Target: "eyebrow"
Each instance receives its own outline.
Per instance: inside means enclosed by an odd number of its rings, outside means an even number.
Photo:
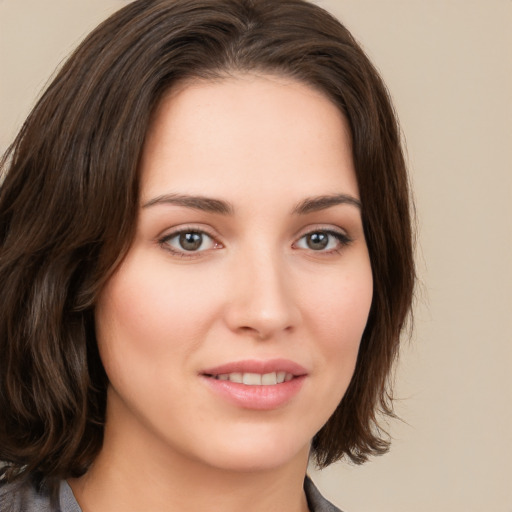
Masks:
[[[233,215],[234,209],[232,204],[223,200],[202,196],[198,196],[179,194],[166,194],[154,198],[143,204],[143,208],[147,208],[155,205],[168,204],[175,205],[207,212],[225,215]],[[356,198],[350,195],[344,194],[336,194],[334,195],[325,195],[308,198],[300,202],[293,208],[292,213],[298,215],[303,215],[326,209],[334,206],[346,204],[354,206],[361,210],[361,202]]]
[[[143,205],[143,209],[154,205],[165,204],[170,204],[212,213],[216,213],[226,215],[232,215],[234,211],[233,206],[227,201],[201,196],[195,196],[179,194],[169,194],[165,195],[162,195],[150,200]]]
[[[336,194],[334,195],[324,195],[305,199],[295,206],[293,210],[294,214],[304,215],[332,207],[338,205],[348,204],[361,209],[362,207],[360,200],[350,195],[344,194]]]

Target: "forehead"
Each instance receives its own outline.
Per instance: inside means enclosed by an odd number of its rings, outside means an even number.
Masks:
[[[289,196],[298,196],[331,193],[349,193],[358,197],[357,182],[353,164],[350,133],[347,122],[338,107],[322,93],[305,84],[290,79],[273,76],[242,75],[211,81],[196,81],[182,84],[171,91],[163,100],[156,111],[147,135],[141,164],[142,180],[142,202],[162,193],[179,192],[242,196],[247,192],[266,194],[286,191]]]

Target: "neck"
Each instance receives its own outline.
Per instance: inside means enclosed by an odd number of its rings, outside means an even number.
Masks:
[[[128,512],[144,510],[161,512],[175,510],[190,512],[207,510],[211,512],[262,512],[307,512],[308,508],[303,488],[308,456],[308,446],[284,465],[274,468],[258,468],[241,471],[213,467],[166,448],[156,443],[152,445],[132,442],[138,438],[130,436],[125,439],[126,427],[115,433],[106,428],[103,448],[89,471],[82,477],[68,481],[83,512],[105,512],[113,510],[123,510]]]

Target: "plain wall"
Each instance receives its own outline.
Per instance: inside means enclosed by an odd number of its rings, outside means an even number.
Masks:
[[[394,441],[390,453],[358,468],[341,462],[320,473],[312,471],[313,478],[326,495],[348,512],[447,512],[512,512],[512,88],[512,0],[324,0],[317,2],[337,15],[356,36],[381,72],[392,93],[405,136],[417,206],[419,236],[418,269],[421,282],[418,289],[413,340],[404,342],[401,363],[397,371],[397,410],[403,421],[389,424]],[[6,149],[51,73],[89,30],[110,13],[128,3],[120,0],[0,0],[0,151]]]

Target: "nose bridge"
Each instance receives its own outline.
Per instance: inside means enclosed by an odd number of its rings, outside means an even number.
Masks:
[[[278,250],[269,248],[269,244],[251,244],[249,248],[238,255],[233,270],[233,281],[231,285],[231,298],[227,315],[231,329],[251,333],[261,339],[268,338],[279,332],[292,329],[298,322],[298,310],[294,295],[290,272],[283,254]]]

